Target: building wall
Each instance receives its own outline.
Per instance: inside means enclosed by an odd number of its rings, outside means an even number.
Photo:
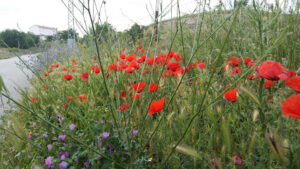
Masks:
[[[43,36],[52,36],[56,34],[57,34],[57,29],[49,29],[40,27],[36,25],[33,26],[32,25],[29,29],[29,33],[30,32],[36,35]]]

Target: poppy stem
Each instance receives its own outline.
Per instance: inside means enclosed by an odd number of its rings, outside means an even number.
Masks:
[[[265,131],[266,129],[265,119],[264,108],[263,110],[264,106],[263,92],[264,84],[264,79],[262,78],[260,82],[259,93],[259,100],[261,104],[261,106],[259,106],[259,113],[261,124],[263,125],[262,130]]]

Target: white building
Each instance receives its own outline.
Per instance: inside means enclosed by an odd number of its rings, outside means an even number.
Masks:
[[[42,40],[46,40],[47,35],[48,36],[52,36],[56,35],[58,31],[57,32],[57,28],[50,27],[38,25],[34,25],[29,28],[29,32],[30,32],[41,37],[39,38]]]

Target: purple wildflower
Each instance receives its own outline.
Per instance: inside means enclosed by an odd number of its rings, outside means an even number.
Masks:
[[[131,134],[133,135],[131,136],[135,136],[138,132],[138,130],[133,130]]]
[[[98,146],[101,147],[102,145],[102,144],[101,140],[96,141],[98,142]]]
[[[67,158],[70,157],[70,153],[69,152],[65,152],[65,155]]]
[[[28,139],[31,140],[32,138],[32,136],[30,135],[28,135]]]
[[[51,150],[52,148],[52,144],[48,144],[47,146],[48,150]]]
[[[45,139],[48,139],[48,137],[47,133],[44,133],[43,136]]]
[[[66,158],[64,154],[63,153],[60,157],[61,160],[65,160]]]
[[[48,156],[45,160],[45,165],[49,167],[47,168],[54,168],[53,163],[52,165],[53,156]]]
[[[106,148],[107,148],[111,150],[112,152],[114,149],[114,147],[112,145],[108,144],[107,143]]]
[[[102,157],[102,155],[100,154],[98,154],[98,159],[101,159]]]
[[[63,161],[59,164],[59,169],[66,169],[67,168],[69,164],[67,162]]]
[[[84,165],[86,169],[90,168],[90,164],[89,160],[85,162]]]
[[[29,153],[28,156],[28,158],[32,158],[32,153]]]
[[[58,119],[59,123],[62,123],[63,119],[64,119],[60,113],[58,116]]]
[[[102,140],[104,140],[108,138],[109,136],[109,132],[103,132],[102,135]]]
[[[76,124],[71,124],[69,127],[72,132],[76,126],[74,125]]]
[[[64,141],[66,139],[66,135],[64,133],[63,135],[59,135],[59,137],[58,137],[60,141]]]
[[[100,123],[104,124],[103,123],[105,122],[103,118],[101,121],[100,119]]]
[[[52,140],[55,141],[57,140],[57,137],[53,137]]]

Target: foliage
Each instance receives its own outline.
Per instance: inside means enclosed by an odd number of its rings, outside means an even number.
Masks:
[[[75,31],[71,29],[67,30],[63,30],[63,31],[58,33],[59,40],[65,41],[66,42],[69,37],[68,38],[69,35],[70,34],[68,33],[73,34],[75,35],[75,39],[78,39],[78,33]]]
[[[21,101],[10,100],[17,103],[19,109],[12,109],[3,117],[1,151],[1,168],[30,168],[34,166],[50,168],[56,168],[64,162],[71,168],[252,168],[299,168],[300,135],[298,114],[300,109],[299,104],[284,104],[294,112],[285,113],[281,105],[292,96],[298,96],[295,86],[291,87],[284,81],[296,76],[295,71],[299,66],[299,38],[297,29],[300,25],[297,12],[289,15],[281,14],[279,8],[270,12],[262,11],[263,7],[254,5],[250,7],[240,7],[230,11],[217,11],[201,13],[196,17],[177,18],[175,22],[170,21],[160,25],[159,38],[156,42],[144,36],[153,30],[146,30],[142,38],[128,46],[128,36],[114,31],[108,24],[95,26],[85,38],[89,43],[79,45],[79,51],[73,56],[52,62],[41,71],[35,73],[30,91],[23,91]],[[204,25],[187,24],[190,18],[203,21]],[[4,92],[3,97],[10,98]]]
[[[3,42],[1,44],[2,47],[7,47],[5,44],[9,45],[7,46],[12,48],[14,47],[17,48],[26,49],[37,46],[39,42],[39,37],[31,33],[27,33],[16,31],[18,30],[12,30],[8,29],[0,33],[1,38]]]
[[[136,23],[134,24],[133,24],[129,30],[125,32],[126,35],[126,32],[130,36],[133,43],[137,42],[138,40],[143,38],[143,27],[139,25]]]

